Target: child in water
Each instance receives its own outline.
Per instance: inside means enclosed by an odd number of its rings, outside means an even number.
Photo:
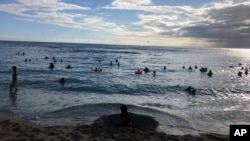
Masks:
[[[12,81],[10,85],[10,91],[11,93],[13,88],[14,88],[16,93],[17,91],[17,70],[16,66],[13,66],[12,69],[13,73],[12,74]]]

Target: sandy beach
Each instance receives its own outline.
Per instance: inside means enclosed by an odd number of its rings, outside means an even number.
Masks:
[[[23,121],[12,119],[0,118],[0,140],[3,141],[228,141],[230,137],[226,135],[212,134],[202,134],[197,136],[191,135],[185,135],[181,136],[177,135],[168,135],[164,133],[157,132],[152,126],[147,126],[147,128],[134,128],[110,127],[103,125],[108,121],[119,115],[115,115],[103,116],[96,120],[92,125],[88,125],[80,124],[76,126],[57,126],[39,125],[27,121]],[[140,123],[138,125],[142,123],[153,122],[146,116],[133,114],[133,116],[137,118],[141,118]]]

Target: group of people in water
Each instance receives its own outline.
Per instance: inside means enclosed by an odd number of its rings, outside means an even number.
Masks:
[[[10,86],[10,91],[12,92],[14,88],[15,92],[17,91],[17,68],[18,67],[14,66],[12,68],[13,73],[12,74],[12,80]],[[144,73],[143,72],[147,74],[147,73],[151,72],[149,68],[147,67],[146,67],[142,70],[139,69],[134,72],[136,75],[140,75]],[[201,67],[203,68],[200,68],[200,72],[203,73],[207,73],[208,76],[211,77],[213,76],[213,74],[212,70],[207,71],[209,70],[205,67]],[[246,67],[241,67],[241,69],[238,73],[238,76],[241,77],[242,77],[244,70],[244,74],[247,75],[248,73],[248,68]],[[52,71],[55,68],[54,63],[58,62],[57,61],[53,55],[52,60],[54,61],[50,63],[48,69],[49,67]],[[91,68],[92,71],[97,72],[102,72],[102,68],[99,66],[93,69]],[[191,93],[195,93],[196,90],[190,86],[190,87],[187,88],[187,91]],[[63,86],[65,82],[65,78],[62,78],[59,81]],[[119,68],[120,65],[120,61],[119,63],[118,59],[115,59],[115,62]],[[74,68],[70,65],[68,65],[64,68],[69,69],[70,69]],[[19,52],[15,54],[25,56],[25,54],[24,52],[22,53]],[[156,76],[156,71],[152,71],[153,76]],[[166,71],[167,69],[167,67],[165,66],[163,66],[163,70]],[[192,70],[194,69],[190,66],[189,65],[188,70]],[[25,62],[29,61],[30,63],[31,59],[25,59]],[[111,60],[110,62],[110,66],[113,66],[113,62]],[[50,58],[46,56],[45,57],[44,59],[47,60]],[[196,65],[193,67],[196,69],[198,69],[198,66]],[[60,60],[61,64],[63,61],[61,58]],[[101,61],[99,58],[99,63],[100,65]],[[242,66],[241,62],[240,64],[239,62],[239,66]],[[184,69],[185,69],[185,66],[181,67]],[[233,66],[230,66],[230,68],[233,68]],[[250,70],[250,67],[249,68]]]
[[[242,77],[243,72],[246,74],[244,75],[248,75],[248,69],[250,69],[250,66],[249,68],[245,67],[246,68],[242,67],[240,68],[242,69],[238,72],[238,76],[241,77]],[[242,65],[240,62],[239,65],[239,66],[243,66]]]

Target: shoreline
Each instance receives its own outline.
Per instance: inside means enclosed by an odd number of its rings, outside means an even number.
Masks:
[[[152,128],[150,129],[145,129],[117,127],[104,127],[101,121],[106,121],[107,117],[110,117],[111,115],[103,116],[97,119],[95,123],[88,125],[66,126],[58,126],[39,125],[32,122],[1,117],[0,118],[0,140],[8,141],[17,140],[26,140],[49,141],[57,141],[62,140],[69,141],[73,140],[78,141],[84,140],[82,141],[115,141],[119,140],[124,141],[155,141],[153,140],[162,141],[170,140],[173,141],[229,141],[229,135],[225,135],[210,133],[203,134],[197,135],[172,135],[159,132]]]

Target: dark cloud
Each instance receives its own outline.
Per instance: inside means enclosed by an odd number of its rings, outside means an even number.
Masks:
[[[204,20],[197,22],[192,22],[189,24],[183,26],[179,25],[179,29],[175,32],[169,32],[169,29],[168,31],[159,33],[162,35],[175,36],[181,37],[198,38],[203,38],[218,44],[218,45],[222,45],[226,47],[250,47],[250,16],[249,18],[250,10],[250,5],[246,5],[240,4],[242,5],[237,5],[235,6],[222,8],[218,9],[212,8],[206,11],[206,14],[203,15],[204,19]]]

